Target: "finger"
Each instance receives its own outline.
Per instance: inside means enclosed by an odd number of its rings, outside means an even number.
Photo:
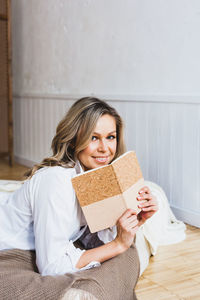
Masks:
[[[125,218],[121,218],[119,219],[119,223],[122,228],[125,228],[131,224],[135,224],[135,223],[137,224],[138,222],[137,215],[133,215],[129,216]]]
[[[154,197],[153,198],[152,194],[144,194],[146,195],[141,195],[136,197],[137,200],[139,201],[144,200],[148,200],[148,201],[153,199]]]
[[[157,211],[158,210],[158,206],[156,204],[155,206],[145,207],[142,208],[142,211]]]
[[[138,224],[131,225],[130,223],[129,227],[128,225],[125,230],[127,230],[125,231],[131,233],[139,228]]]
[[[147,194],[150,193],[150,190],[148,186],[144,186],[144,187],[140,189],[138,193],[140,194],[147,193]]]
[[[133,229],[137,227],[138,227],[138,223],[134,223],[136,224],[130,224],[129,226],[125,226],[127,227],[123,229],[124,231],[129,232]]]
[[[139,228],[139,226],[136,226],[130,229],[130,233],[134,236]]]
[[[127,224],[133,224],[133,225],[138,223],[137,215],[133,215],[133,216],[127,218],[124,222],[125,226]]]
[[[155,198],[149,197],[145,197],[141,199],[138,199],[139,203],[139,204],[143,204],[150,205],[150,203],[157,203],[157,200]]]
[[[120,220],[124,220],[129,217],[133,215],[137,215],[137,214],[136,210],[131,209],[127,209],[122,215],[119,219]]]
[[[149,207],[153,206],[158,205],[157,201],[154,199],[151,200],[143,202],[141,202],[137,205],[141,208],[142,207]]]

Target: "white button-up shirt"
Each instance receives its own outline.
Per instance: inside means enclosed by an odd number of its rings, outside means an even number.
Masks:
[[[36,250],[36,261],[39,272],[43,275],[58,275],[77,271],[76,264],[85,250],[81,250],[73,245],[73,242],[79,238],[84,231],[85,227],[81,230],[80,228],[86,224],[86,222],[72,186],[71,179],[76,175],[82,171],[79,162],[74,168],[65,168],[57,166],[53,167],[45,167],[37,171],[31,179],[25,181],[20,189],[10,194],[5,193],[0,196],[0,250],[11,249],[17,248],[27,250]],[[104,230],[98,233],[100,239],[105,242],[112,240],[116,234],[116,227],[112,231],[108,230]],[[92,262],[82,269],[85,269],[99,265],[99,262]]]

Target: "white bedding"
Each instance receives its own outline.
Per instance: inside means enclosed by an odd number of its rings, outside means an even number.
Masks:
[[[142,274],[148,265],[149,261],[149,257],[156,254],[159,245],[165,245],[170,244],[177,243],[185,239],[185,231],[186,227],[184,223],[176,219],[170,208],[167,197],[161,187],[156,184],[149,181],[145,181],[145,185],[149,186],[152,192],[157,198],[159,206],[158,212],[141,226],[136,235],[136,239],[135,243],[138,251],[140,262],[140,275]],[[22,181],[4,180],[0,180],[0,201],[5,193],[12,192],[20,188],[23,183]]]

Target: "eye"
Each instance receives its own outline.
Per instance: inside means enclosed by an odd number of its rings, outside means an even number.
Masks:
[[[96,136],[92,136],[91,140],[94,141],[95,141],[99,138]]]
[[[109,135],[107,138],[107,139],[112,140],[116,138],[116,136],[114,135]]]

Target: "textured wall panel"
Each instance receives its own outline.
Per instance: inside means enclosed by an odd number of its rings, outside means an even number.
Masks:
[[[88,94],[92,92],[99,94],[133,95],[138,94],[156,95],[181,94],[195,96],[199,95],[200,62],[199,56],[200,50],[199,30],[200,24],[199,12],[200,6],[200,0],[156,0],[152,1],[146,0],[127,0],[123,1],[107,0],[92,1],[88,0],[27,0],[16,0],[12,2],[13,14],[13,62],[14,92],[37,93],[63,93],[70,94],[81,93]]]

